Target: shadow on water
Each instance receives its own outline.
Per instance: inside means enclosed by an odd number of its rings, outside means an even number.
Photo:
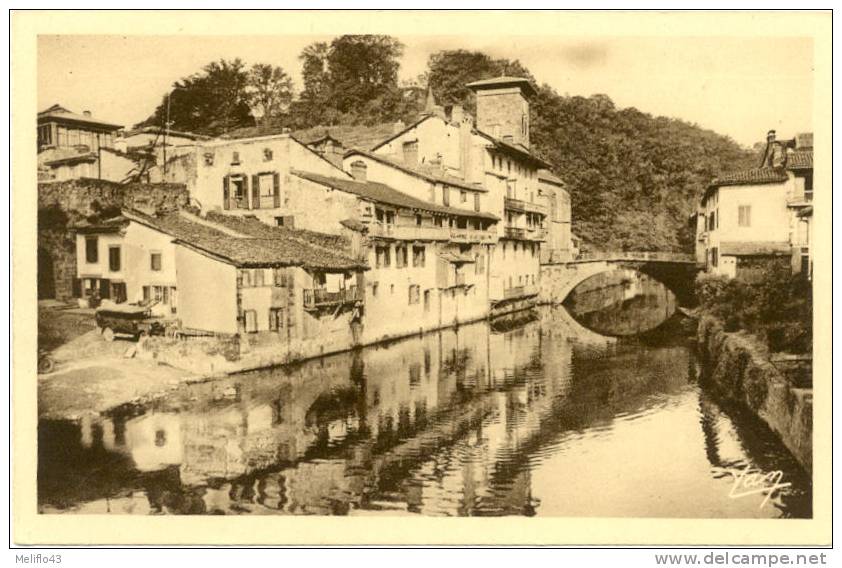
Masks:
[[[693,352],[679,342],[613,340],[584,329],[562,306],[538,310],[324,358],[299,365],[248,373],[202,384],[185,385],[153,403],[78,422],[42,422],[39,427],[39,503],[42,512],[150,514],[497,515],[700,517],[809,517],[810,479],[800,476],[772,434],[722,408],[699,388]],[[723,471],[744,464],[763,470],[782,469],[793,485],[762,506],[762,495],[737,501],[728,497],[731,482]]]

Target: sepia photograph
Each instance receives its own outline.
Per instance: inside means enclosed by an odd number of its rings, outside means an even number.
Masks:
[[[743,520],[785,535],[795,520],[817,520],[817,478],[830,485],[829,451],[814,461],[814,341],[829,341],[830,329],[814,329],[814,287],[830,279],[830,234],[814,230],[814,201],[830,221],[830,120],[814,138],[820,106],[817,61],[830,59],[809,34],[721,34],[709,26],[671,36],[615,33],[608,14],[588,14],[592,31],[464,34],[427,25],[457,14],[413,13],[390,13],[376,29],[265,26],[250,34],[236,24],[262,15],[219,11],[205,16],[234,23],[233,32],[193,31],[130,33],[132,13],[114,29],[39,32],[31,40],[34,86],[17,153],[33,152],[26,174],[36,187],[14,185],[33,212],[23,248],[34,271],[28,278],[32,371],[16,366],[15,386],[32,390],[32,405],[14,407],[34,424],[31,458],[35,518],[52,523],[162,522],[167,516],[291,517],[368,517],[399,527],[404,520],[477,517],[578,519]],[[357,22],[362,13],[299,12],[268,17]],[[152,12],[142,17],[179,23],[196,14]],[[817,381],[829,396],[829,342]],[[782,28],[798,13],[756,13]],[[829,13],[802,14],[807,24],[829,29]],[[458,14],[463,24],[472,17],[509,17],[501,12]],[[639,13],[657,27],[671,14]]]

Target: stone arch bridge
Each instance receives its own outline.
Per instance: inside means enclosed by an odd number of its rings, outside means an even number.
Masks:
[[[675,294],[680,305],[685,306],[693,305],[694,299],[694,279],[699,268],[692,255],[660,252],[623,252],[592,253],[583,254],[573,260],[563,263],[541,264],[541,287],[539,299],[542,303],[557,304],[562,303],[574,288],[592,276],[617,268],[630,268],[652,277],[662,283]]]

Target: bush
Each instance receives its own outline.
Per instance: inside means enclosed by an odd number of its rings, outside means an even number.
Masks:
[[[702,308],[722,321],[726,332],[743,330],[753,333],[765,340],[770,352],[781,352],[804,353],[812,350],[812,289],[810,284],[802,275],[792,275],[785,267],[772,265],[767,268],[754,273],[754,277],[749,281],[740,278],[730,279],[718,276],[700,275],[696,282],[696,294]]]

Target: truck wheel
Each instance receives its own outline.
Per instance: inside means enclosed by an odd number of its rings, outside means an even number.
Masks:
[[[47,374],[52,372],[55,367],[55,363],[51,357],[47,355],[39,357],[38,364],[38,374]]]
[[[112,342],[114,339],[114,331],[109,327],[105,327],[104,329],[103,327],[102,335],[106,342]]]

